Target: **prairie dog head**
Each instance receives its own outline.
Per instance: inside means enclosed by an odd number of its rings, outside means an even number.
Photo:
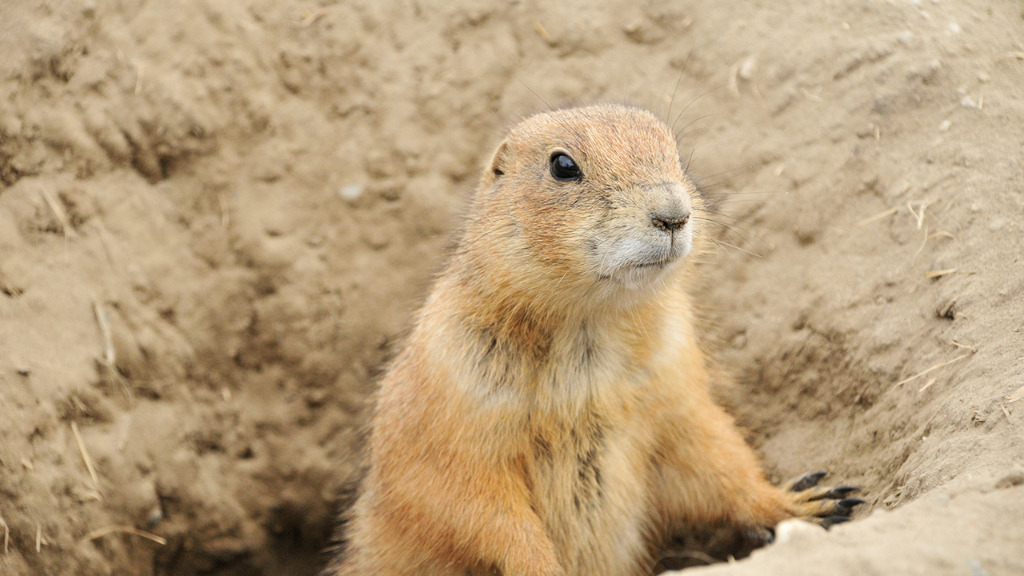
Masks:
[[[461,249],[490,260],[479,263],[499,274],[490,279],[523,294],[558,300],[553,289],[577,300],[620,295],[624,292],[637,296],[660,285],[694,247],[694,221],[690,213],[700,206],[695,187],[683,171],[672,131],[665,123],[644,109],[615,105],[600,105],[559,110],[533,115],[513,127],[496,150],[474,198],[473,216]]]

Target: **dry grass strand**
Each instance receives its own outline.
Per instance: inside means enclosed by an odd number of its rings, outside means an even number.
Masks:
[[[898,207],[894,207],[874,215],[866,218],[856,223],[856,227],[862,227],[895,214],[901,209]]]
[[[93,530],[83,537],[82,541],[90,541],[98,539],[111,534],[120,533],[132,535],[147,539],[161,545],[166,545],[167,540],[161,536],[126,525],[112,525]]]
[[[91,478],[97,493],[101,492],[97,473],[94,466],[91,458],[87,450],[78,428],[77,423],[71,421],[71,428],[84,463]]]
[[[893,386],[899,386],[914,380],[940,368],[944,367],[966,358],[972,355],[971,353],[965,353],[951,360],[934,365],[925,370],[898,382]]]

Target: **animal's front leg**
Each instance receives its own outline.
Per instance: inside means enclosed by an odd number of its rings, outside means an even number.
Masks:
[[[781,489],[768,482],[754,453],[740,435],[731,417],[709,400],[689,415],[667,418],[664,433],[657,451],[654,474],[657,513],[668,530],[683,530],[695,526],[703,527],[729,525],[753,531],[774,527],[780,521],[790,518],[812,519],[826,526],[842,521],[861,500],[847,497],[854,487],[825,488],[816,486],[823,474],[807,475]]]
[[[513,463],[503,466],[489,466],[474,462],[454,460],[442,467],[426,466],[409,474],[407,470],[394,483],[384,482],[390,489],[381,496],[385,499],[394,499],[398,506],[381,506],[386,516],[383,521],[399,524],[408,523],[410,514],[416,517],[414,538],[423,555],[434,556],[433,563],[463,569],[474,574],[495,572],[505,576],[564,576],[565,572],[555,555],[555,549],[540,519],[530,505],[530,495],[520,469]],[[407,462],[407,469],[416,467]]]

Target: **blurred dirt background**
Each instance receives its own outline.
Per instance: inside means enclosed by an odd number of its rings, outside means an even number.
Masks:
[[[723,391],[777,481],[816,468],[863,487],[869,507],[831,533],[799,530],[745,561],[700,569],[716,574],[1021,574],[1024,567],[1024,8],[1018,1],[939,0],[498,2],[19,0],[0,3],[0,573],[7,575],[313,575],[322,566],[345,484],[355,469],[365,401],[445,256],[461,207],[503,128],[524,115],[564,102],[612,100],[644,104],[681,129],[680,150],[706,188],[722,200],[720,248],[703,267],[707,281],[698,288],[718,361],[736,376],[736,388]]]

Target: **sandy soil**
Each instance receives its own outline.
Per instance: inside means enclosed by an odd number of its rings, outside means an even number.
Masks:
[[[344,487],[356,467],[364,402],[444,257],[462,203],[503,127],[521,116],[564,101],[621,100],[642,103],[676,123],[693,172],[722,204],[720,248],[703,266],[708,338],[738,384],[724,393],[777,480],[818,468],[863,488],[870,507],[829,533],[797,530],[747,560],[700,569],[710,574],[1020,574],[1024,567],[1024,19],[1019,3],[947,0],[715,2],[447,2],[444,8],[417,2],[50,0],[0,3],[0,364],[0,574],[27,574],[314,574],[322,564]]]

